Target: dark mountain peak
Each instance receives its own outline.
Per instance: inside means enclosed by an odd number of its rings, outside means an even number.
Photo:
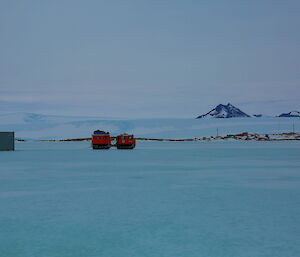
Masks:
[[[300,117],[300,112],[298,111],[292,111],[288,113],[283,113],[278,116],[279,117]]]
[[[230,103],[229,103],[226,105],[220,104],[218,105],[213,109],[209,112],[203,115],[198,116],[197,118],[211,117],[216,118],[225,118],[244,117],[251,117],[251,116],[245,113],[238,108],[234,106]]]

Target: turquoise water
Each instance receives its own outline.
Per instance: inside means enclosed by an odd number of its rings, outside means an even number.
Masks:
[[[0,257],[73,257],[82,256],[139,257],[143,256],[160,257],[185,256],[189,257],[250,256],[295,257],[300,255],[300,144],[296,142],[140,142],[134,151],[122,150],[92,151],[86,142],[66,143],[18,143],[16,152],[0,152]]]

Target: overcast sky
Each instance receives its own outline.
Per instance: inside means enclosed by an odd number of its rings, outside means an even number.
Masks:
[[[32,112],[50,114],[81,115],[92,115],[112,117],[193,117],[207,112],[217,104],[230,102],[250,114],[255,113],[276,114],[296,109],[300,110],[300,0],[218,0],[185,0],[122,0],[118,1],[110,0],[56,0],[47,1],[31,0],[0,0],[0,112]]]

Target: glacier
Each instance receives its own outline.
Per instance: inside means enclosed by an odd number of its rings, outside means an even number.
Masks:
[[[167,118],[163,119],[120,119],[74,116],[62,116],[44,115],[17,113],[19,114],[0,115],[0,131],[15,131],[18,138],[31,139],[55,139],[78,138],[89,137],[93,131],[98,129],[109,131],[114,135],[122,133],[132,133],[137,137],[172,138],[189,138],[215,136],[218,130],[218,135],[224,135],[236,133],[246,132],[265,134],[289,132],[293,130],[300,131],[300,118],[288,118],[272,117],[250,118],[214,119],[171,119]]]

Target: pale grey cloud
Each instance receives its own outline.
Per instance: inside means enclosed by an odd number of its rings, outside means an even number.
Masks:
[[[67,114],[84,114],[132,117],[193,117],[207,111],[219,103],[234,102],[250,112],[259,112],[264,110],[270,114],[274,114],[284,109],[299,109],[300,83],[300,31],[299,2],[291,0],[283,1],[274,0],[270,1],[170,1],[77,1],[63,0],[38,2],[34,1],[1,1],[0,6],[0,98],[2,111],[21,109],[28,111]],[[276,102],[280,98],[285,104]]]

